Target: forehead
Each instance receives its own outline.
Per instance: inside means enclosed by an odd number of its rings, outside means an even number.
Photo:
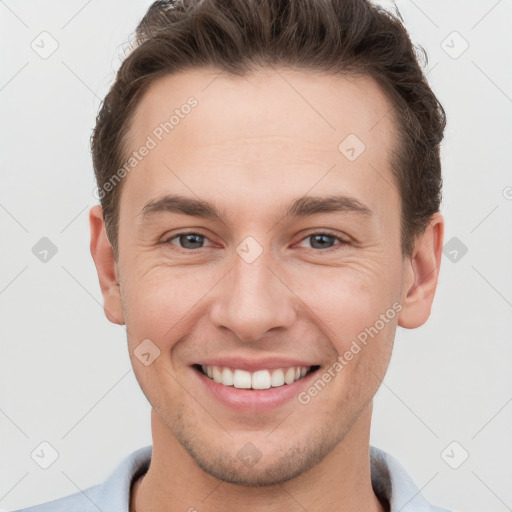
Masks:
[[[142,147],[151,138],[153,147],[126,179],[126,189],[131,201],[141,205],[149,199],[170,191],[164,188],[179,185],[183,190],[184,180],[192,191],[200,195],[209,192],[228,195],[235,190],[256,194],[258,185],[274,194],[279,190],[285,195],[288,189],[291,197],[306,193],[308,182],[318,192],[332,189],[334,179],[356,195],[376,195],[394,186],[390,168],[390,153],[394,145],[395,126],[390,102],[375,81],[368,77],[344,77],[287,69],[264,69],[242,76],[236,76],[209,69],[194,69],[158,78],[141,98],[132,121],[128,146],[130,152]]]
[[[190,116],[186,124],[190,130],[200,128],[193,135],[196,143],[219,141],[232,134],[239,136],[294,136],[301,135],[302,140],[329,145],[350,129],[366,142],[378,138],[392,127],[392,109],[387,97],[374,80],[367,76],[344,76],[323,74],[316,72],[287,69],[262,69],[243,76],[238,76],[212,69],[198,68],[158,78],[150,86],[141,99],[135,113],[132,127],[141,135],[151,132],[156,126],[165,121],[191,97],[197,99],[199,115]],[[189,135],[182,125],[181,129],[173,129],[174,138],[178,141],[180,137]],[[307,124],[312,129],[305,134],[303,129]]]

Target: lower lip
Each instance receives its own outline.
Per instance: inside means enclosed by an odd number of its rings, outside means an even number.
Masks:
[[[277,387],[272,387],[266,390],[239,389],[232,386],[225,386],[216,382],[205,375],[201,371],[196,368],[192,368],[193,372],[197,375],[202,386],[221,403],[239,412],[257,413],[271,411],[277,408],[292,399],[297,397],[302,390],[309,385],[310,382],[318,372],[318,368],[297,381]]]

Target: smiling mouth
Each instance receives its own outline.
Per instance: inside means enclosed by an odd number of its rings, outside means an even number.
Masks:
[[[315,365],[307,367],[300,366],[268,370],[264,369],[253,372],[214,365],[210,366],[195,364],[192,367],[203,375],[219,384],[227,387],[250,390],[263,390],[291,384],[318,370],[321,366]]]

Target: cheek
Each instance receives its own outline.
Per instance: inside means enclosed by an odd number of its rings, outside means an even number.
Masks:
[[[355,415],[357,408],[367,403],[376,392],[385,374],[391,355],[400,305],[393,298],[393,290],[378,280],[371,279],[367,281],[361,278],[361,274],[339,271],[337,279],[325,280],[310,292],[307,302],[308,308],[314,313],[313,320],[322,330],[336,352],[318,377],[327,384],[315,383],[306,392],[308,400],[315,395],[315,406],[320,410],[329,409],[342,417],[349,417],[348,411],[352,408]],[[330,389],[331,393],[319,393],[324,386]]]
[[[159,347],[161,351],[168,351],[178,337],[177,333],[182,331],[189,320],[190,313],[213,284],[209,285],[205,280],[201,280],[198,272],[182,271],[174,269],[165,269],[153,265],[149,271],[132,271],[130,275],[130,281],[126,283],[125,306],[127,310],[126,323],[130,344],[132,349],[144,339],[148,338]]]
[[[348,267],[331,269],[327,273],[324,268],[316,272],[310,271],[307,283],[303,279],[301,286],[297,288],[297,295],[305,298],[304,302],[316,317],[321,320],[320,325],[326,328],[326,334],[338,349],[343,350],[348,342],[366,327],[375,323],[381,313],[385,313],[392,305],[395,292],[389,288],[390,284],[384,276],[379,278],[383,273],[367,269]]]
[[[373,325],[393,304],[397,279],[394,266],[385,264],[385,255],[378,253],[364,259],[360,257],[346,257],[341,266],[311,265],[306,273],[301,265],[280,268],[279,273],[290,290],[289,301],[298,301],[302,318],[320,328],[339,354],[349,349],[352,341],[365,329]],[[185,335],[195,329],[199,314],[207,324],[207,309],[213,305],[208,302],[208,292],[215,288],[218,300],[222,300],[220,277],[226,273],[226,269],[216,265],[201,266],[197,265],[173,267],[164,262],[134,260],[124,269],[129,279],[125,284],[124,302],[127,313],[125,318],[132,351],[146,337],[168,354],[175,343]]]

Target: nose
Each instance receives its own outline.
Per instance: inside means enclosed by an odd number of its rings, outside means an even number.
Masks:
[[[220,283],[222,287],[221,292],[211,309],[211,319],[216,328],[225,328],[231,330],[242,342],[251,342],[259,340],[271,329],[286,329],[293,325],[297,316],[297,300],[285,278],[279,271],[279,265],[273,263],[265,250],[256,260],[249,263],[237,254],[234,258],[234,267]]]

